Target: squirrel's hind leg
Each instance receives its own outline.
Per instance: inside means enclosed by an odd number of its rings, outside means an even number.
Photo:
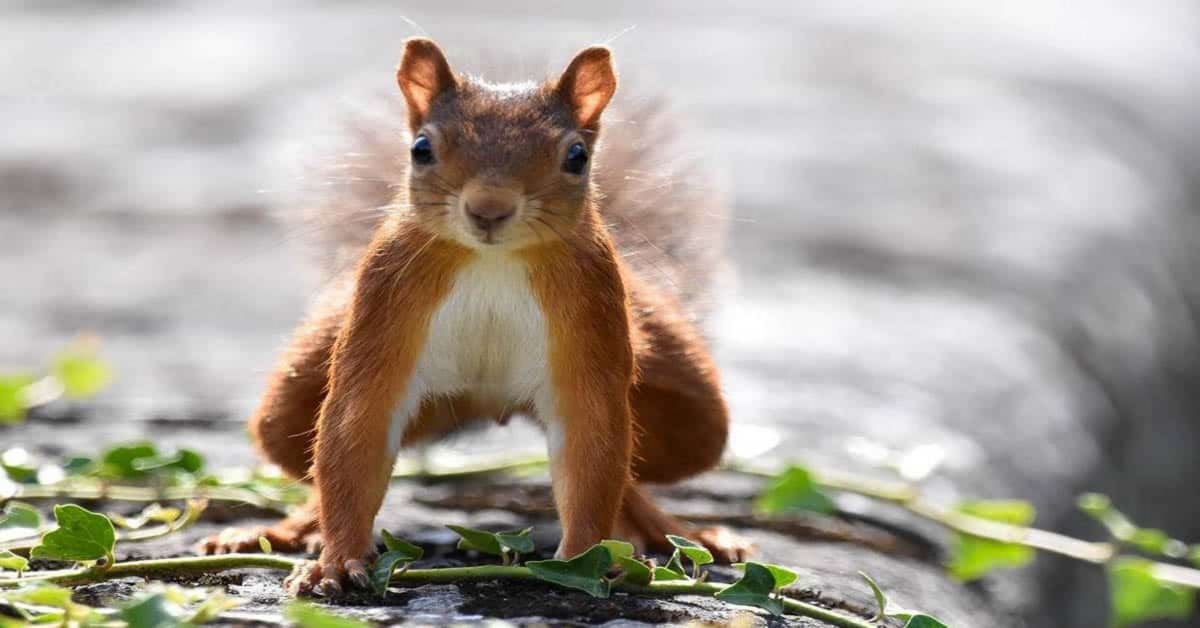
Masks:
[[[630,400],[633,411],[635,440],[632,470],[635,481],[626,490],[618,523],[619,532],[647,552],[670,553],[673,548],[664,536],[668,534],[683,536],[704,544],[718,560],[733,562],[743,560],[752,550],[752,544],[724,528],[716,527],[696,529],[659,509],[639,483],[673,483],[696,475],[719,465],[728,434],[728,415],[712,363],[701,341],[689,325],[664,313],[667,308],[648,308],[652,315],[644,316],[640,322],[649,345],[637,355],[641,378],[631,389]]]
[[[626,488],[623,498],[621,515],[618,520],[617,529],[619,536],[633,543],[642,552],[669,554],[674,549],[665,536],[669,534],[685,537],[700,543],[710,550],[718,562],[732,563],[744,561],[754,550],[753,544],[723,527],[695,528],[664,512],[645,493],[643,488],[634,481]]]
[[[316,421],[325,396],[328,366],[333,344],[344,316],[344,307],[337,305],[336,290],[327,294],[310,317],[298,328],[278,365],[270,376],[262,399],[249,421],[249,430],[256,446],[268,462],[278,465],[289,477],[302,481],[309,481]],[[321,541],[317,513],[318,496],[314,489],[309,501],[287,517],[270,526],[230,527],[201,541],[196,548],[202,555],[260,551],[259,537],[266,538],[275,552],[318,552]]]

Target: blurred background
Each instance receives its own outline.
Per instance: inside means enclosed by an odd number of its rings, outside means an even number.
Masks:
[[[1193,2],[820,2],[536,2],[106,2],[9,0],[0,14],[0,367],[27,368],[84,331],[97,335],[118,379],[79,416],[50,417],[0,434],[2,441],[70,450],[147,434],[207,441],[217,463],[248,464],[242,424],[279,349],[319,284],[310,228],[292,217],[306,196],[327,184],[304,166],[329,158],[343,114],[394,91],[393,73],[403,37],[425,32],[439,41],[458,70],[472,71],[498,51],[538,78],[560,69],[580,46],[611,40],[624,81],[618,104],[664,96],[672,100],[733,200],[728,273],[711,327],[744,449],[845,467],[916,450],[939,463],[925,484],[935,497],[1030,498],[1044,527],[1098,539],[1101,531],[1076,513],[1075,495],[1088,489],[1107,493],[1137,522],[1200,541],[1200,360],[1200,246],[1200,7]],[[978,586],[1035,627],[1102,625],[1104,577],[1094,568],[1042,556],[1032,567]]]

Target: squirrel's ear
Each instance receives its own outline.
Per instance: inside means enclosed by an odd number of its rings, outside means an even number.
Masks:
[[[578,125],[582,128],[592,128],[596,126],[605,107],[615,93],[617,81],[610,50],[603,46],[593,46],[583,50],[576,55],[559,79],[556,88],[557,92],[572,109]]]
[[[436,98],[444,92],[457,87],[457,81],[442,51],[431,39],[418,37],[406,39],[403,53],[397,73],[397,81],[407,102],[410,124],[414,130],[422,124]]]

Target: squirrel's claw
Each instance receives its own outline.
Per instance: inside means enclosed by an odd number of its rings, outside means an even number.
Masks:
[[[308,561],[298,564],[284,582],[284,588],[291,596],[311,596],[333,598],[343,594],[347,584],[364,589],[369,588],[370,583],[365,560],[354,559],[329,561],[322,559],[316,561]]]

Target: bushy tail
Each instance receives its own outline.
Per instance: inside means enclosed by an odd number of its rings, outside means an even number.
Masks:
[[[679,122],[662,104],[653,102],[623,111],[614,108],[607,113],[593,175],[601,194],[601,211],[627,264],[640,276],[662,290],[676,296],[691,315],[701,320],[709,310],[713,285],[724,257],[723,247],[729,212],[712,172],[684,144]],[[353,265],[404,184],[408,157],[401,105],[392,105],[387,110],[359,116],[346,125],[347,151],[325,169],[328,186],[309,216],[313,231],[320,234],[320,248],[333,269],[344,269]]]

